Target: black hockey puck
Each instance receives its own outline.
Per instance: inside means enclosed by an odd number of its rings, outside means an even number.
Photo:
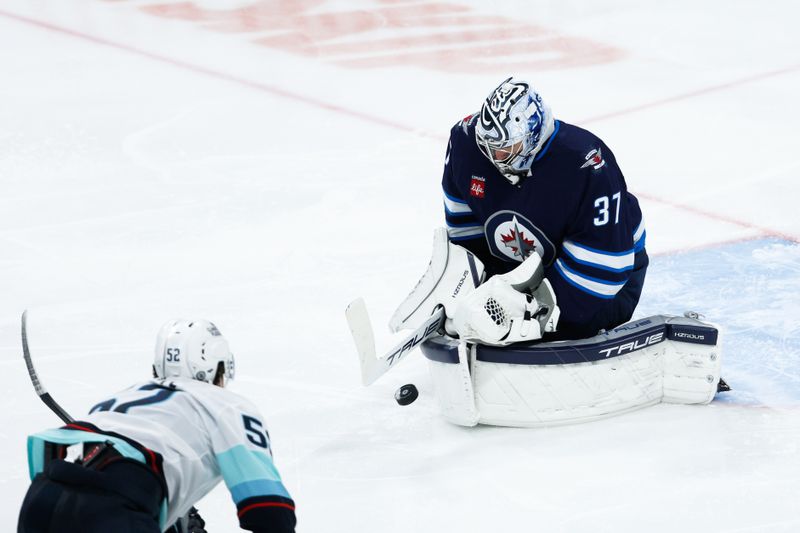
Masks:
[[[418,390],[415,385],[411,384],[407,384],[400,387],[395,393],[395,399],[399,405],[404,406],[408,405],[412,403],[418,398],[419,394]]]

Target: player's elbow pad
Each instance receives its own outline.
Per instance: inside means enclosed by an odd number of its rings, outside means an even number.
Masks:
[[[246,501],[239,504],[239,519],[241,528],[256,533],[295,533],[296,521],[294,502],[290,499],[277,497],[273,497],[268,501]]]

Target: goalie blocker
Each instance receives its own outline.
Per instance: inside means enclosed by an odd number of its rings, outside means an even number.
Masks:
[[[701,321],[688,312],[686,317],[659,315],[633,321],[591,338],[575,341],[560,341],[499,347],[465,343],[449,337],[437,337],[424,342],[421,349],[429,362],[430,371],[443,416],[454,423],[466,426],[481,424],[529,427],[585,422],[631,411],[661,402],[681,404],[707,404],[713,399],[720,381],[721,354],[719,329],[715,325]]]
[[[534,253],[513,270],[505,274],[496,275],[484,282],[484,265],[466,249],[449,241],[446,228],[438,228],[434,231],[433,254],[426,272],[412,291],[396,310],[389,323],[390,330],[396,332],[402,329],[415,329],[436,311],[443,308],[446,318],[444,326],[448,333],[463,340],[499,346],[541,339],[544,332],[555,332],[560,314],[555,295],[549,281],[543,278],[543,267],[540,256]]]

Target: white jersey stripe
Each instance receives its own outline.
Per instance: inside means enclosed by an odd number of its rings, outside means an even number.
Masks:
[[[645,227],[643,219],[634,232],[633,238],[634,244],[638,243],[638,242],[642,237],[645,231]]]
[[[615,283],[604,281],[579,274],[565,265],[561,259],[556,260],[557,271],[562,275],[567,282],[576,287],[597,297],[609,299],[614,297],[625,284],[625,282]]]
[[[613,272],[620,272],[631,270],[634,264],[634,253],[632,249],[621,253],[614,254],[591,249],[580,245],[571,241],[564,241],[563,246],[566,253],[574,260],[578,263]]]
[[[448,196],[447,194],[444,194],[444,203],[446,211],[451,214],[471,214],[472,210],[469,205],[464,202]]]
[[[459,227],[447,225],[448,237],[452,240],[474,237],[483,235],[483,226],[477,225],[472,225]]]

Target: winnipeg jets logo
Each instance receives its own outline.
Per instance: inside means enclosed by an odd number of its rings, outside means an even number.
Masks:
[[[536,249],[535,241],[530,239],[525,236],[525,232],[519,228],[519,224],[515,216],[512,221],[513,228],[506,234],[501,233],[500,237],[504,245],[512,250],[514,258],[518,257],[523,260],[531,255]]]
[[[494,256],[506,261],[521,262],[534,253],[539,254],[546,266],[552,263],[555,257],[555,247],[545,234],[529,220],[518,212],[503,210],[495,213],[488,218],[484,227],[488,246]]]
[[[579,168],[583,169],[592,166],[595,171],[601,168],[605,165],[605,160],[603,159],[601,149],[597,148],[598,149],[593,149],[586,154],[585,158],[586,162]]]

